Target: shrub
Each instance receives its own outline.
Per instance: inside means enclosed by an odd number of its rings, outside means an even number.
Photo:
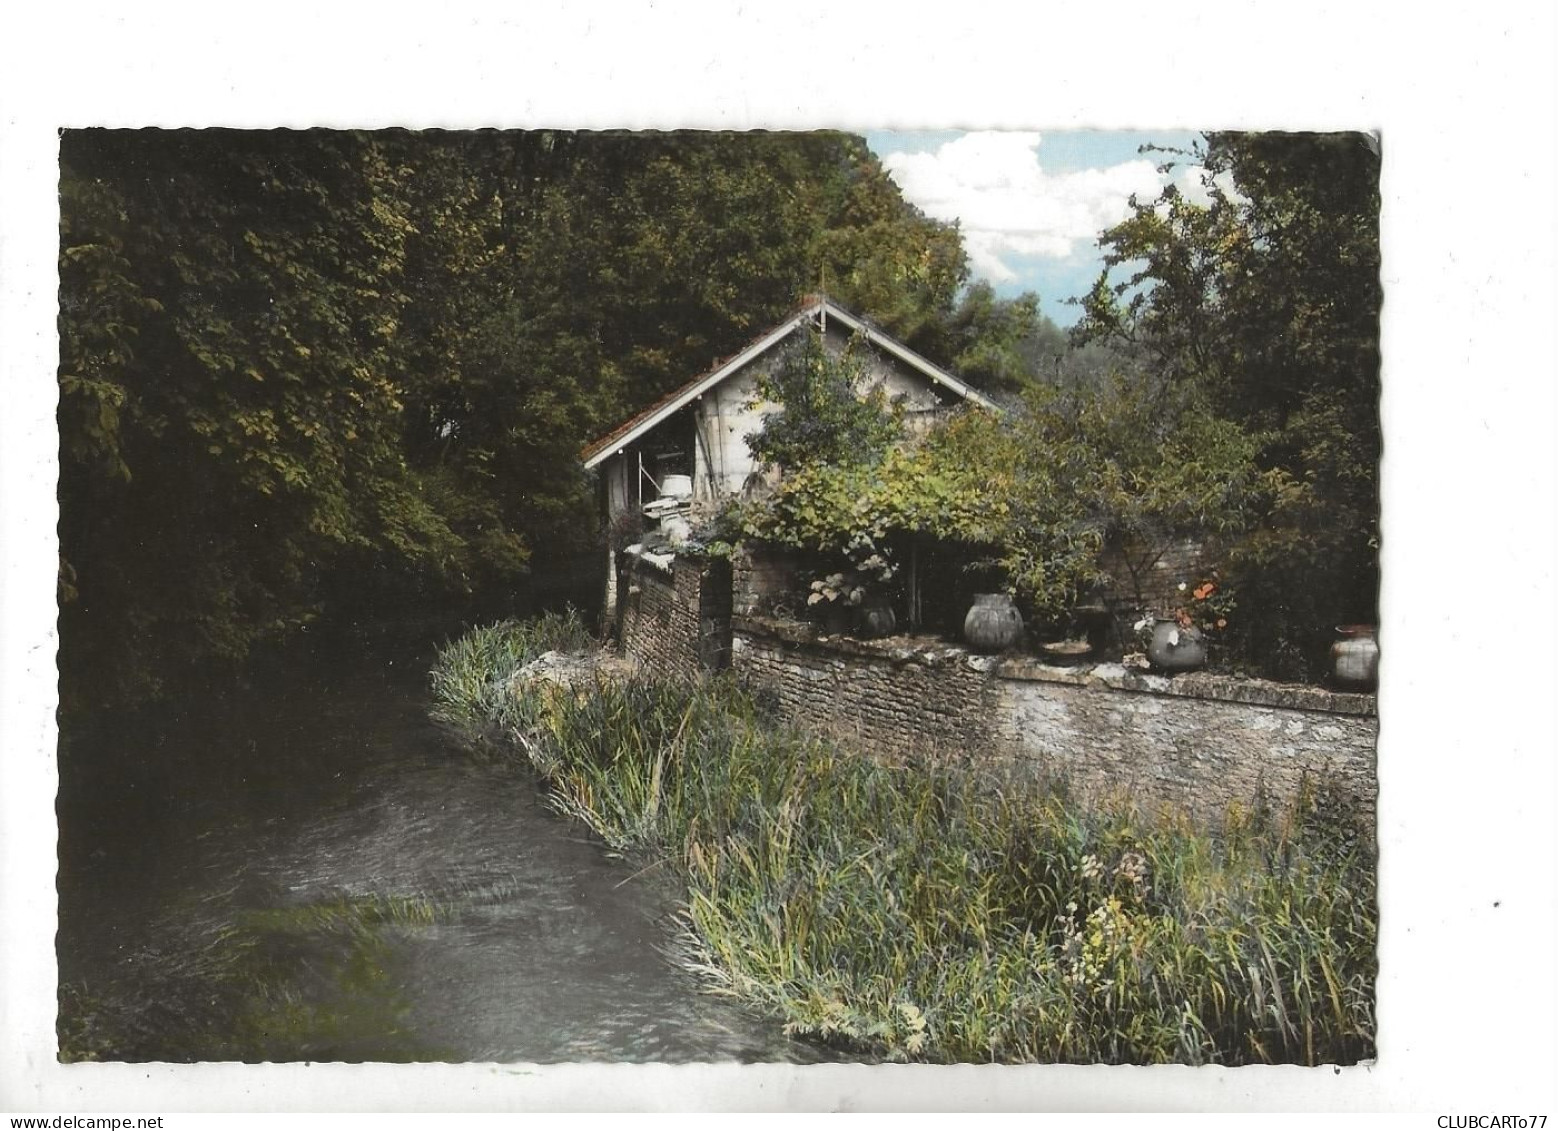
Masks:
[[[871,387],[863,358],[868,346],[854,339],[840,356],[830,354],[822,334],[811,330],[785,351],[775,372],[758,376],[757,396],[782,406],[781,411],[769,414],[759,430],[745,437],[752,454],[762,464],[790,469],[814,465],[868,465],[876,462],[900,434],[900,412],[889,402],[881,385]]]

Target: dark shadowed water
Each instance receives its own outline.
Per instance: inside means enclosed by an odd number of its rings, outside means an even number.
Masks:
[[[531,777],[514,767],[475,759],[426,720],[426,675],[433,651],[401,648],[323,658],[299,654],[290,673],[136,725],[62,727],[60,818],[61,1039],[66,1055],[129,1060],[810,1061],[822,1055],[726,999],[709,995],[665,959],[665,884],[604,852],[584,830],[548,813]]]

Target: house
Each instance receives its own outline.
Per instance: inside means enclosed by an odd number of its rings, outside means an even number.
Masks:
[[[668,493],[695,499],[717,499],[739,493],[759,468],[745,441],[779,405],[757,402],[757,377],[776,364],[786,343],[796,334],[819,329],[830,352],[840,352],[857,336],[870,347],[867,356],[868,382],[884,384],[889,399],[901,401],[911,428],[914,418],[966,401],[993,408],[990,401],[956,377],[917,354],[826,297],[811,297],[784,320],[738,352],[664,397],[587,446],[581,453],[585,468],[599,473],[604,513],[609,522],[639,511]]]
[[[741,493],[761,469],[748,446],[746,437],[760,430],[765,418],[782,407],[758,398],[758,377],[776,366],[795,335],[818,331],[830,353],[841,353],[853,339],[865,343],[865,389],[884,387],[889,400],[901,403],[910,432],[942,410],[966,402],[993,409],[992,402],[957,378],[824,296],[809,297],[784,320],[737,353],[695,377],[582,449],[584,467],[599,474],[600,505],[609,528],[642,515],[652,522],[670,520],[691,501],[716,500]],[[605,603],[609,614],[616,607],[615,564],[609,569]]]

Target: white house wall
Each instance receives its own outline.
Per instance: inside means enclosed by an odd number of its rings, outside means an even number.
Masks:
[[[749,476],[758,469],[745,437],[760,430],[765,418],[778,407],[771,402],[756,403],[758,375],[774,371],[785,347],[780,345],[707,392],[697,403],[696,418],[705,443],[696,448],[695,494],[706,498],[713,482],[721,494],[739,493]],[[926,376],[888,356],[867,351],[865,391],[884,386],[889,400],[901,400],[909,413],[929,411],[942,405]],[[851,338],[847,332],[829,327],[825,347],[835,356],[843,352]]]
[[[614,455],[601,468],[607,496],[608,519],[613,520],[630,509],[626,471],[628,462],[624,456]],[[630,501],[636,508],[636,498]]]
[[[864,392],[884,384],[889,401],[902,398],[906,411],[913,412],[925,411],[936,408],[940,403],[928,378],[923,374],[903,364],[896,359],[875,349],[867,349],[864,354],[866,375]],[[842,354],[851,340],[851,335],[845,328],[830,326],[826,334],[825,343],[829,353],[834,356]]]

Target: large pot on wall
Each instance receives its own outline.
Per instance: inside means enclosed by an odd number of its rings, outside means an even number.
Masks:
[[[851,620],[851,609],[840,602],[826,602],[817,615],[817,621],[823,634],[833,636],[842,635],[848,632]]]
[[[1369,625],[1347,625],[1336,628],[1340,638],[1331,648],[1333,679],[1341,686],[1360,690],[1371,689],[1377,686],[1379,654],[1376,627]]]
[[[871,639],[884,637],[892,635],[896,628],[896,617],[889,600],[883,595],[875,594],[867,597],[856,612],[856,631],[862,638]]]
[[[1207,656],[1205,640],[1198,628],[1181,626],[1174,618],[1156,620],[1148,645],[1147,656],[1150,664],[1158,670],[1172,672],[1197,670],[1205,665]]]
[[[1022,639],[1024,623],[1010,594],[976,594],[972,606],[966,616],[963,627],[963,636],[970,646],[980,652],[995,653],[1014,647]]]

